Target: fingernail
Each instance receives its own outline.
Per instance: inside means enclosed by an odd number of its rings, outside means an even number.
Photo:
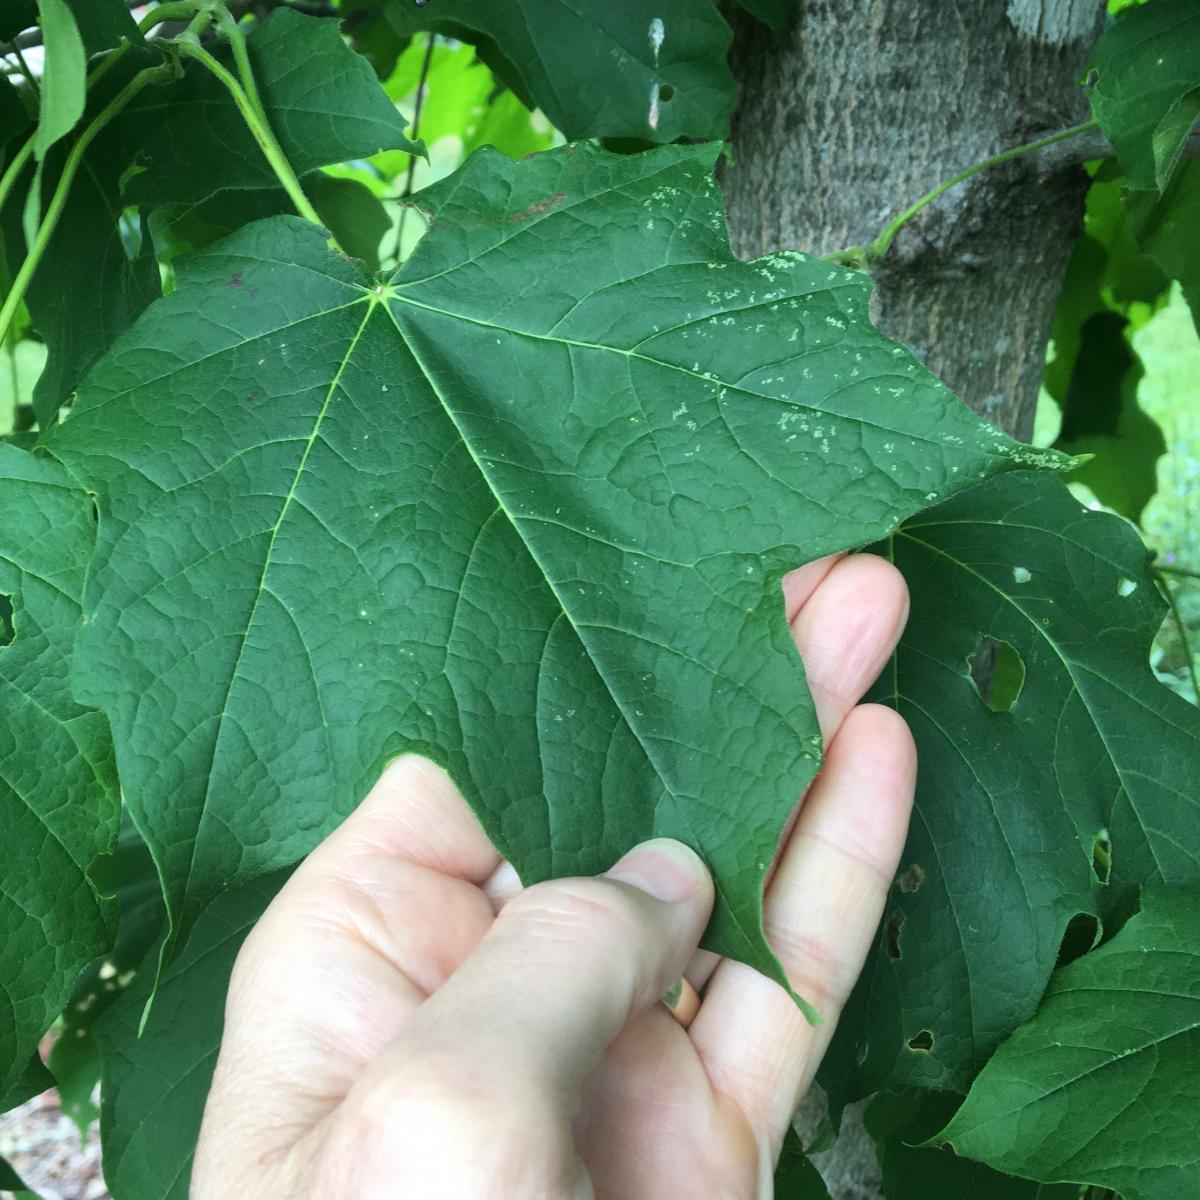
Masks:
[[[689,899],[704,885],[708,875],[705,865],[696,853],[682,843],[668,838],[659,838],[645,842],[628,852],[606,873],[606,877],[628,884],[662,901],[679,902]]]

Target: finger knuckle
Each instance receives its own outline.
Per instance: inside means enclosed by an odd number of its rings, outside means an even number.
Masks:
[[[527,890],[503,911],[511,921],[520,920],[525,928],[539,929],[548,936],[578,938],[582,935],[601,944],[614,943],[624,945],[637,937],[646,922],[643,907],[632,890],[602,879],[562,879],[535,885]]]

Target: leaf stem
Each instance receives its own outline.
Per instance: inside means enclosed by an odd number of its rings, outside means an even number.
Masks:
[[[951,188],[980,172],[1006,161],[1037,151],[1055,143],[1079,136],[1098,127],[1095,119],[996,154],[957,173],[928,192],[910,205],[891,221],[873,241],[864,246],[853,246],[821,256],[823,260],[839,262],[856,267],[870,266],[882,260],[900,229],[915,215]]]
[[[1157,565],[1154,569],[1158,576],[1162,590],[1165,594],[1182,643],[1197,703],[1200,704],[1200,671],[1180,606],[1168,579],[1163,577],[1164,568]],[[1177,571],[1174,573],[1200,579],[1200,572],[1186,571]]]
[[[436,43],[436,35],[431,31],[428,35],[428,41],[420,71],[414,105],[414,116],[412,128],[412,138],[414,142],[418,136],[423,106]],[[403,252],[403,237],[409,206],[407,202],[413,194],[417,159],[416,153],[411,153],[406,171],[405,183],[398,200],[401,205],[396,236],[396,256],[398,261]]]
[[[245,122],[278,179],[301,216],[319,226],[323,226],[321,219],[305,194],[296,175],[277,140],[261,107],[256,88],[253,99],[230,71],[201,46],[195,35],[189,32],[174,43],[182,53],[196,60],[214,75],[230,94]],[[233,39],[235,59],[239,59],[237,39]],[[244,69],[249,73],[249,62],[246,56]],[[237,33],[240,40],[240,28]]]
[[[16,154],[0,178],[0,209],[6,203],[20,175],[33,153],[36,130],[29,135],[28,139]],[[130,47],[130,43],[125,41],[97,63],[87,76],[86,85],[89,90],[95,86],[120,60]],[[186,0],[186,6],[190,12],[195,12],[196,0]],[[170,6],[182,9],[184,4]]]
[[[138,73],[88,125],[76,140],[66,160],[52,198],[39,226],[35,239],[0,309],[0,340],[6,336],[34,273],[54,233],[67,201],[71,186],[86,151],[96,137],[136,96],[146,85],[170,74],[174,70],[170,63],[144,69]]]

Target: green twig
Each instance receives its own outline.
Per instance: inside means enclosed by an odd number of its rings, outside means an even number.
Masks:
[[[171,73],[174,67],[166,64],[145,69],[137,74],[87,126],[75,142],[67,158],[50,203],[42,219],[33,243],[0,310],[0,340],[6,336],[31,280],[54,233],[67,201],[71,186],[86,151],[96,137],[136,96],[145,86]]]
[[[1176,597],[1168,579],[1162,573],[1169,568],[1155,566],[1154,570],[1159,577],[1161,588],[1165,594],[1182,643],[1184,654],[1197,701],[1200,705],[1200,667],[1190,641],[1187,627]],[[1200,579],[1200,572],[1177,570],[1173,573]]]
[[[229,92],[243,118],[271,167],[301,216],[323,228],[321,219],[305,194],[296,175],[274,135],[264,115],[230,71],[203,48],[193,34],[181,37],[174,43],[182,53],[196,60],[214,75]]]
[[[36,97],[40,95],[40,88],[36,77],[30,68],[25,58],[18,42],[14,39],[12,43],[12,48],[22,73]]]
[[[859,268],[868,267],[882,260],[899,230],[915,215],[951,188],[982,171],[1009,160],[1034,152],[1061,141],[1076,137],[1097,127],[1097,122],[1092,120],[994,155],[958,173],[922,196],[893,219],[872,242],[864,246],[854,246],[822,256],[824,260],[838,262]]]
[[[422,112],[436,41],[436,34],[430,33],[419,76],[414,106],[414,115],[411,140],[415,142],[418,137]],[[401,205],[396,236],[396,256],[398,260],[403,252],[403,237],[409,206],[407,201],[413,196],[417,158],[416,153],[410,153],[409,161],[406,171],[405,184],[398,199]]]

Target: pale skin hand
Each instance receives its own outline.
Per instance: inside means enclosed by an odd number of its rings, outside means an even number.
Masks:
[[[228,998],[225,1033],[193,1170],[192,1199],[375,1200],[420,1196],[423,1200],[657,1200],[666,1196],[753,1200],[770,1196],[772,1168],[792,1113],[821,1060],[842,1006],[868,952],[903,845],[914,787],[915,753],[906,725],[892,710],[857,703],[889,656],[907,615],[907,593],[897,572],[877,557],[822,559],[786,577],[788,613],[818,709],[828,757],[786,837],[764,899],[767,933],[794,986],[826,1017],[818,1028],[809,1025],[782,988],[743,965],[695,950],[713,901],[711,883],[698,859],[678,843],[657,841],[634,850],[603,878],[553,881],[522,890],[443,771],[415,756],[394,763],[357,811],[307,859],[268,909],[239,954]],[[656,999],[684,972],[705,997],[691,1029],[683,1029]]]

